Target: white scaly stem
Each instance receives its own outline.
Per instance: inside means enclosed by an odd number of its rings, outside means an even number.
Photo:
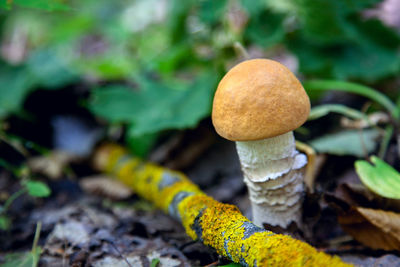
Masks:
[[[248,187],[250,198],[252,204],[253,222],[257,225],[262,227],[264,223],[274,226],[279,226],[283,228],[287,228],[291,222],[296,222],[300,227],[301,219],[301,208],[304,189],[303,182],[303,175],[307,159],[305,155],[298,152],[295,148],[295,142],[292,131],[282,135],[257,141],[237,141],[236,146],[244,175],[244,180]]]

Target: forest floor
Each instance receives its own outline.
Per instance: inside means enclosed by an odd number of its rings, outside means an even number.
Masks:
[[[82,158],[73,157],[63,162],[57,161],[57,149],[49,153],[55,157],[37,156],[35,160],[46,164],[46,168],[36,168],[36,177],[46,182],[52,191],[51,196],[47,198],[33,198],[27,195],[22,195],[13,202],[7,214],[13,222],[9,230],[0,232],[0,263],[12,253],[19,252],[29,252],[32,246],[37,222],[41,222],[40,236],[38,244],[42,249],[39,266],[129,266],[201,266],[215,266],[227,264],[230,262],[217,255],[215,251],[198,242],[193,241],[186,235],[182,226],[172,218],[153,207],[153,205],[139,198],[134,193],[121,189],[117,186],[102,185],[101,178],[106,176],[95,171],[90,164],[90,156]],[[339,255],[343,260],[361,266],[400,266],[400,254],[394,251],[372,250],[357,242],[340,227],[337,217],[337,209],[355,202],[372,203],[377,199],[370,199],[362,192],[355,189],[359,181],[353,167],[353,157],[326,156],[323,170],[319,174],[314,184],[315,192],[306,194],[304,205],[304,220],[308,226],[307,231],[300,233],[297,237],[328,253]],[[182,171],[204,190],[208,194],[219,201],[237,205],[243,214],[251,218],[250,204],[246,188],[243,182],[239,163],[233,143],[222,139],[215,134],[208,118],[195,129],[173,134],[159,143],[149,156],[149,160],[168,168]],[[3,199],[19,190],[20,183],[9,170],[3,169],[0,173],[0,195]],[[15,125],[26,132],[32,125],[11,123],[11,128]],[[64,170],[50,179],[48,169]],[[88,179],[99,180],[92,185],[85,183]]]

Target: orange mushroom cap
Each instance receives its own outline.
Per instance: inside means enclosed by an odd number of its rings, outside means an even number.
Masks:
[[[220,82],[214,97],[212,115],[213,124],[218,134],[227,139],[234,141],[246,141],[259,140],[274,137],[292,131],[302,125],[307,119],[310,109],[310,102],[307,94],[299,81],[291,71],[283,65],[275,61],[266,59],[255,59],[242,62],[231,69],[223,78]]]

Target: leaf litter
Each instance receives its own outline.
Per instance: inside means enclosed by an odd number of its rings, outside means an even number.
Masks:
[[[80,194],[79,201],[70,200],[61,210],[57,204],[48,204],[34,209],[29,217],[28,222],[23,223],[33,226],[35,222],[41,220],[43,225],[43,236],[41,243],[43,250],[40,263],[44,266],[53,266],[63,261],[74,266],[104,266],[109,263],[123,266],[127,261],[134,266],[147,266],[156,258],[160,260],[158,266],[179,266],[206,265],[218,260],[217,254],[200,243],[194,243],[187,237],[179,224],[169,217],[152,208],[143,209],[136,203],[143,202],[134,195],[126,196],[124,202],[110,202],[115,196],[103,192],[102,197],[95,197],[91,194],[102,190],[88,190],[85,196]],[[238,204],[242,211],[249,216],[249,204],[246,193],[241,181],[240,166],[234,153],[234,146],[227,142],[217,139],[216,143],[199,156],[188,171],[189,175],[203,187],[210,194],[225,201]],[[370,199],[370,208],[383,207],[382,201],[377,201],[382,197],[356,194],[355,189],[348,194],[361,201],[353,201],[352,205],[356,207],[361,203],[365,206],[365,199]],[[315,229],[321,228],[318,232],[325,231],[329,239],[335,231],[338,237],[346,234],[339,229],[332,228],[332,224],[328,225],[321,224],[321,214],[326,214],[326,207],[322,205],[318,221],[313,224]],[[381,262],[385,260],[394,258],[369,257],[365,261],[365,255],[350,257],[351,261],[360,261],[367,262],[373,266],[374,262]],[[336,181],[343,187],[350,182],[361,184],[354,172],[347,178]],[[311,211],[313,205],[305,203],[306,207],[309,211],[305,217],[314,216]],[[321,181],[317,179],[314,185],[318,193],[321,186]],[[321,244],[321,239],[317,237],[313,242]],[[375,227],[382,227],[379,223],[375,222]],[[80,183],[90,178],[81,178]],[[340,247],[345,248],[347,243],[343,243]],[[364,220],[368,222],[368,217],[363,216]],[[325,164],[333,164],[328,160]],[[317,197],[316,203],[321,204]],[[342,256],[349,255],[346,251]],[[341,250],[333,250],[334,253]]]

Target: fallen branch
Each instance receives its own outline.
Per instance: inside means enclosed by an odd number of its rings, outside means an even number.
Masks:
[[[131,188],[140,196],[152,202],[159,208],[181,221],[187,233],[190,237],[216,249],[218,253],[232,260],[245,266],[333,266],[338,267],[351,265],[341,261],[339,257],[326,254],[318,251],[308,244],[285,235],[278,234],[259,228],[242,215],[236,206],[218,202],[205,194],[183,174],[141,160],[128,154],[125,149],[117,145],[108,144],[100,147],[96,152],[94,161],[97,168],[114,175],[121,181]]]

